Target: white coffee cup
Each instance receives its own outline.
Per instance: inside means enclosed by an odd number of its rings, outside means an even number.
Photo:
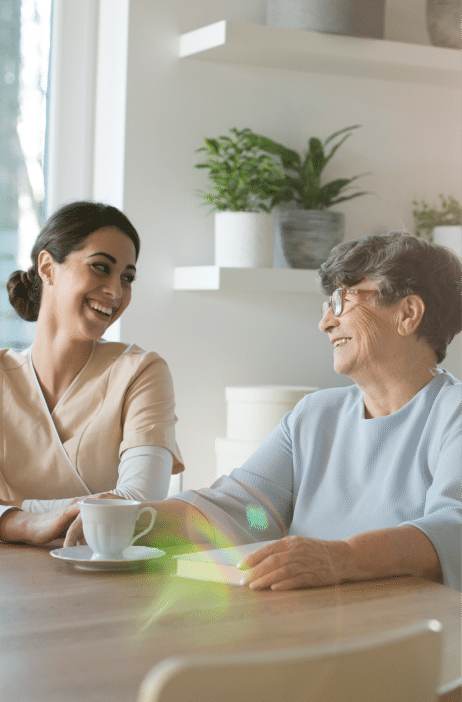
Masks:
[[[121,499],[87,499],[79,501],[84,537],[94,553],[91,560],[124,560],[123,551],[141,537],[150,531],[155,522],[156,512],[152,507],[142,507],[142,503],[137,501]],[[138,518],[145,511],[151,512],[151,520],[149,526],[134,537],[133,536]]]

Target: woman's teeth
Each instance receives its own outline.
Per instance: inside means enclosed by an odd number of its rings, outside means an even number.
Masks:
[[[334,344],[334,348],[336,348],[339,346],[344,345],[351,339],[347,338],[341,338],[343,339],[338,339]]]
[[[112,314],[112,309],[99,304],[99,303],[92,302],[88,302],[89,306],[93,309],[106,315],[109,316]]]

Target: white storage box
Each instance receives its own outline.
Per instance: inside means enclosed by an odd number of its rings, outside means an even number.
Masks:
[[[261,443],[271,431],[275,428],[286,413],[292,410],[299,400],[309,393],[316,391],[318,388],[312,387],[290,386],[249,386],[245,387],[226,387],[227,415],[227,439],[256,442]]]
[[[245,462],[259,447],[261,442],[257,441],[240,441],[224,438],[217,438],[215,441],[216,463],[217,477],[224,475],[229,475],[233,469],[241,467]]]

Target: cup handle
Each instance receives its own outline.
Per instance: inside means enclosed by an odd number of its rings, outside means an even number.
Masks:
[[[143,512],[147,511],[151,513],[151,520],[147,528],[135,536],[132,540],[130,545],[133,545],[135,541],[149,532],[153,526],[155,521],[156,515],[157,514],[155,509],[147,506],[143,508],[139,511],[137,519],[140,517]]]

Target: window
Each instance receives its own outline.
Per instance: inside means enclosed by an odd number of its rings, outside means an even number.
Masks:
[[[45,205],[45,179],[44,175],[48,72],[52,0],[3,0],[0,9],[0,259],[0,347],[8,347],[20,350],[29,346],[32,341],[35,325],[21,320],[9,303],[5,285],[10,273],[17,269],[27,270],[30,265],[30,251],[44,219]]]

